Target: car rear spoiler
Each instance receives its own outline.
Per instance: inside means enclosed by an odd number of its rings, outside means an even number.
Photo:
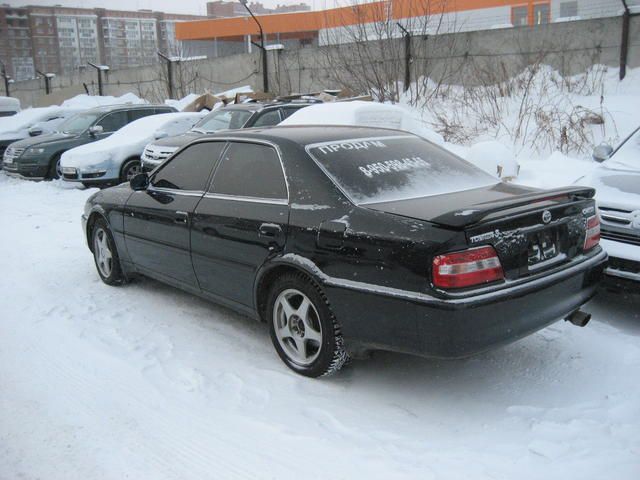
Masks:
[[[595,189],[588,187],[565,187],[535,192],[516,196],[512,199],[500,200],[476,204],[464,210],[455,210],[441,215],[435,218],[431,219],[431,222],[454,228],[463,228],[476,224],[492,214],[500,211],[512,209],[550,200],[558,200],[565,196],[567,200],[573,201],[593,198],[595,194]]]

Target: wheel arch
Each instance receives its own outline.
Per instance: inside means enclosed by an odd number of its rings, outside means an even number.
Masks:
[[[126,167],[127,163],[133,160],[137,160],[141,165],[142,159],[142,154],[138,155],[133,154],[127,157],[122,161],[119,170],[119,175],[121,178],[125,165]]]
[[[302,273],[321,285],[324,283],[320,275],[314,270],[315,264],[303,257],[296,255],[289,254],[270,261],[262,266],[257,273],[254,288],[254,303],[258,320],[262,322],[266,322],[266,305],[270,288],[276,278],[288,272]]]
[[[85,234],[87,242],[89,248],[93,253],[93,244],[91,240],[91,237],[93,230],[95,224],[98,219],[103,219],[107,225],[110,225],[106,215],[103,209],[99,207],[97,207],[92,210],[87,219],[86,229]]]

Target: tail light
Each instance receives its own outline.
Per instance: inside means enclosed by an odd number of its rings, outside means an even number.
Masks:
[[[469,287],[488,283],[504,279],[504,273],[500,261],[494,248],[490,246],[485,246],[437,256],[433,260],[433,282],[434,286],[445,289]]]
[[[599,244],[601,234],[600,231],[600,222],[599,215],[595,215],[587,219],[586,234],[583,249],[585,251],[589,250]]]

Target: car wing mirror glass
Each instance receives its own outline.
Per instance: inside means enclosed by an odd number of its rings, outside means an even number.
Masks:
[[[28,132],[29,136],[33,137],[38,136],[43,134],[43,129],[40,127],[35,126],[30,128],[29,127]]]
[[[161,131],[156,131],[154,134],[154,139],[157,140],[168,137],[168,133],[165,131],[163,131],[159,130]]]
[[[149,183],[149,177],[147,173],[139,173],[133,177],[130,181],[130,185],[133,190],[137,191],[144,190],[148,187]]]
[[[610,158],[611,154],[613,153],[613,149],[610,145],[606,144],[602,144],[594,148],[592,156],[595,161],[600,163]]]
[[[95,136],[103,132],[103,127],[99,125],[94,125],[89,128],[89,133],[91,136]]]

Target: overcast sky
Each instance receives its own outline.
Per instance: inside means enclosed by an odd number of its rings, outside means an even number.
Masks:
[[[202,15],[206,14],[206,0],[181,0],[178,2],[174,0],[109,0],[106,2],[103,0],[23,0],[3,0],[2,3],[6,2],[14,6],[25,5],[54,5],[58,4],[71,7],[102,7],[106,8],[127,10],[148,9],[173,13],[178,13],[197,14]],[[311,5],[313,9],[329,8],[334,7],[335,0],[259,0],[267,7],[274,7],[278,4],[296,4],[302,1]],[[257,0],[249,0],[250,3]],[[339,3],[346,3],[340,0]]]

